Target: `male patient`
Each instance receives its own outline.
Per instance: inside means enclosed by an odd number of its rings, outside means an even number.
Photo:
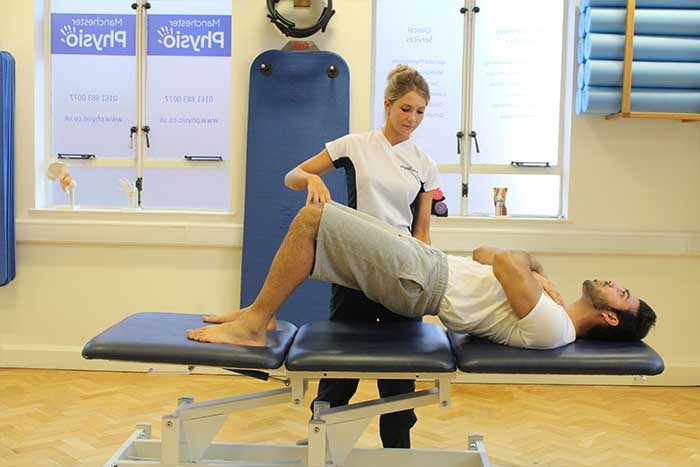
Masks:
[[[545,275],[541,264],[527,253],[482,247],[475,250],[472,259],[444,254],[370,216],[335,203],[305,206],[296,216],[274,259],[262,288],[254,302],[244,309],[204,318],[206,322],[218,324],[188,331],[188,337],[196,341],[265,347],[268,329],[275,329],[275,313],[290,294],[308,277],[357,289],[395,313],[410,317],[437,315],[448,329],[484,337],[501,344],[523,348],[550,349],[566,345],[579,337],[613,340],[640,340],[656,322],[656,314],[646,303],[612,281],[587,280],[583,282],[582,297],[567,306]]]

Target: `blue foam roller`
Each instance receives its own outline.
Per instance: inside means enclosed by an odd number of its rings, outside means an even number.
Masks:
[[[700,9],[700,0],[636,0],[636,8],[653,8],[676,9]],[[587,7],[616,7],[625,8],[627,5],[627,0],[580,0],[580,5],[581,11]]]
[[[583,64],[585,61],[585,38],[580,38],[578,42],[577,51],[577,60],[579,64]]]
[[[578,28],[578,34],[579,38],[583,38],[586,34],[586,24],[585,20],[586,14],[586,9],[581,8],[579,17]]]
[[[700,90],[639,89],[632,89],[631,98],[631,112],[659,112],[682,113],[700,113]],[[598,115],[605,114],[613,114],[621,111],[622,99],[622,90],[618,87],[584,87],[582,91],[581,108],[582,113]]]
[[[647,36],[635,36],[633,42],[633,61],[700,62],[700,39],[673,37]],[[583,49],[584,61],[596,59],[613,60],[624,60],[625,36],[617,34],[605,34],[593,33],[585,36]]]
[[[659,35],[700,37],[700,10],[639,9],[635,11],[635,35]],[[626,30],[626,9],[598,8],[587,8],[584,17],[584,28],[586,33],[605,33],[624,34]]]
[[[582,114],[582,89],[578,89],[576,93],[575,104],[575,110],[577,115],[578,115]]]
[[[583,65],[579,65],[577,76],[577,89],[581,89],[585,86],[586,82],[585,75],[586,71],[585,69],[585,65],[581,64]]]
[[[632,63],[632,87],[687,89],[700,89],[700,63],[652,62],[636,62]],[[623,82],[624,61],[598,60],[589,60],[583,66],[584,70],[583,77],[583,86],[621,86]]]

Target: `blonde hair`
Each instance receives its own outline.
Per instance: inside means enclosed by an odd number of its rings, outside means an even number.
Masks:
[[[387,77],[387,85],[385,89],[384,98],[392,104],[410,91],[414,91],[422,95],[425,99],[427,104],[430,100],[430,93],[428,84],[419,72],[409,66],[404,64],[400,64],[389,73]]]

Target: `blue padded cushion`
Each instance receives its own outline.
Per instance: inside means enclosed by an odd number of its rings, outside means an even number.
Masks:
[[[291,371],[383,372],[400,372],[404,373],[425,372],[451,372],[456,371],[454,359],[446,334],[440,327],[434,324],[408,321],[382,323],[354,321],[322,321],[303,325],[299,330],[287,357],[286,368]]]
[[[131,315],[94,338],[85,345],[82,354],[85,359],[117,360],[138,362],[212,366],[228,368],[251,369],[276,369],[280,367],[291,344],[297,329],[292,323],[277,321],[277,331],[268,332],[268,345],[264,347],[252,347],[204,343],[188,340],[185,331],[203,326],[202,315],[190,314],[148,312]]]
[[[566,346],[551,350],[536,350],[515,348],[493,343],[486,339],[449,331],[448,335],[452,345],[459,369],[465,372],[476,373],[543,374],[614,375],[655,375],[664,371],[664,364],[659,354],[643,342],[618,342],[583,340],[578,340]]]

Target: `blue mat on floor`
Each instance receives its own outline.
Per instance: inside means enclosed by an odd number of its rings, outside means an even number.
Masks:
[[[307,190],[293,191],[284,186],[284,175],[301,162],[324,149],[324,143],[349,133],[349,70],[344,60],[336,54],[329,52],[299,52],[272,50],[263,53],[256,58],[251,67],[248,118],[244,227],[241,290],[241,306],[246,306],[253,302],[262,285],[275,253],[282,241],[293,218],[306,201]],[[308,279],[286,302],[278,313],[277,318],[299,325],[313,321],[326,320],[329,315],[330,285]],[[334,170],[323,177],[334,200],[347,205],[345,175],[342,170]],[[335,67],[336,75],[329,76],[330,66]]]
[[[2,168],[0,172],[0,214],[1,218],[0,227],[0,285],[5,285],[13,279],[16,273],[15,254],[14,190],[14,110],[15,64],[13,57],[7,52],[0,52],[0,156],[2,160]]]

